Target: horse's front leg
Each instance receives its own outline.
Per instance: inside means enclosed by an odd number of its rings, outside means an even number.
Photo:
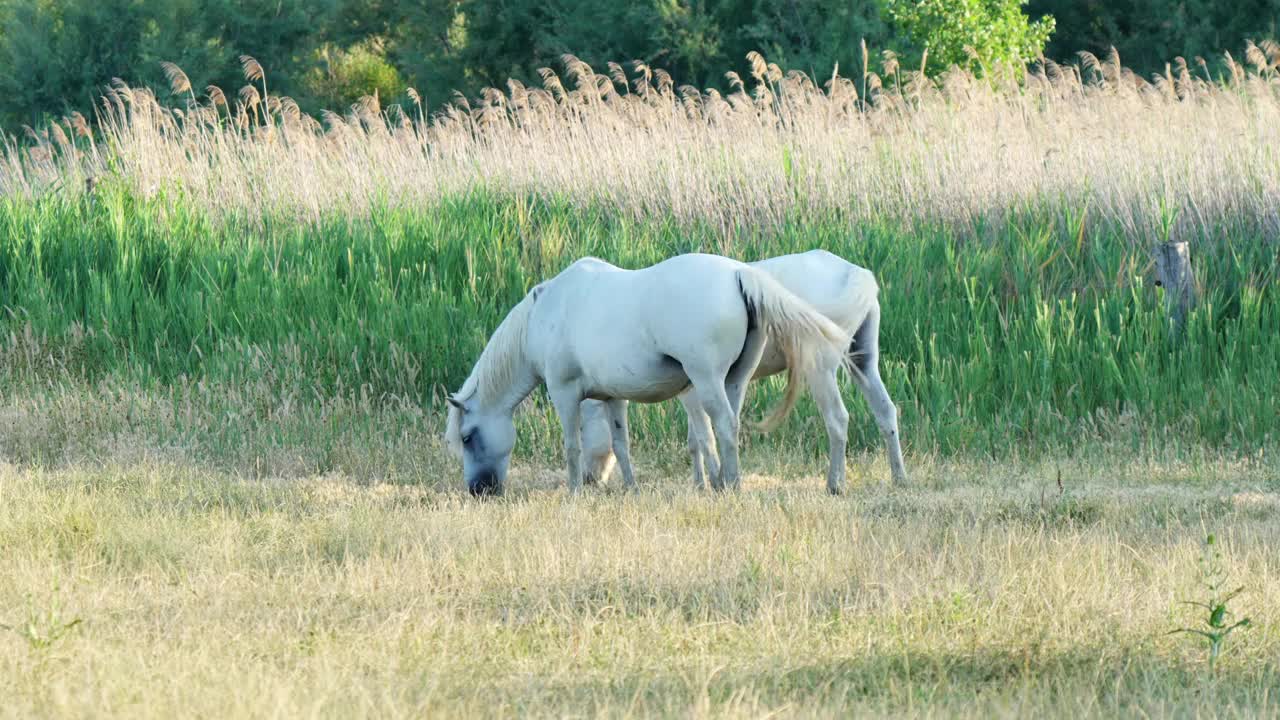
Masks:
[[[613,430],[608,415],[608,410],[604,401],[587,399],[580,403],[580,419],[581,469],[585,487],[604,483],[612,471],[616,460],[612,447]]]
[[[557,387],[548,391],[561,421],[564,439],[565,455],[568,473],[568,489],[571,496],[579,493],[582,485],[580,427],[580,405],[582,397],[575,387]]]

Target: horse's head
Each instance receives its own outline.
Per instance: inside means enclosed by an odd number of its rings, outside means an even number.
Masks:
[[[463,461],[463,476],[471,495],[499,495],[503,493],[510,457],[515,443],[516,435],[512,412],[501,410],[490,412],[472,406],[475,401],[463,401],[451,396],[447,399],[450,406],[446,432],[446,441],[452,453]]]

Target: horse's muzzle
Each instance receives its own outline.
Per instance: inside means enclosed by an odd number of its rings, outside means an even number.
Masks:
[[[494,496],[502,494],[502,487],[499,481],[496,473],[490,470],[486,470],[476,474],[468,483],[468,487],[471,495],[478,497],[485,496]]]

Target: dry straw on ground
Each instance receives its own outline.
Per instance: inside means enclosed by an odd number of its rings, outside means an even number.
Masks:
[[[1280,590],[1275,507],[1222,489],[1266,480],[1255,473],[1216,466],[1184,478],[1135,466],[1068,468],[1065,495],[1053,490],[1050,467],[921,467],[917,489],[872,492],[838,500],[770,478],[753,478],[760,491],[724,497],[694,493],[680,477],[627,497],[593,494],[567,505],[558,493],[535,491],[497,503],[475,503],[422,486],[362,485],[347,477],[321,476],[284,483],[256,482],[163,463],[43,471],[0,465],[0,624],[0,683],[0,717],[296,717],[622,716],[737,717],[1089,717],[1144,716],[1273,717],[1276,711],[1277,594]],[[1196,644],[1166,633],[1189,617],[1177,601],[1193,596],[1205,513],[1221,524],[1227,571],[1248,590],[1235,603],[1256,625],[1233,638],[1211,682]]]

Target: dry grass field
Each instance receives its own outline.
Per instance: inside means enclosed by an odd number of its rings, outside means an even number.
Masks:
[[[887,489],[869,475],[885,469],[856,458],[854,493],[836,500],[823,494],[816,466],[746,476],[742,493],[713,497],[644,465],[645,491],[627,496],[610,487],[568,501],[557,469],[517,467],[509,498],[473,503],[450,485],[456,470],[440,457],[427,482],[370,484],[341,475],[252,480],[173,460],[41,469],[0,466],[0,643],[0,715],[8,717],[187,717],[632,716],[755,717],[767,716],[1264,717],[1280,715],[1280,554],[1276,467],[1245,463],[1137,464],[1104,457],[1071,465],[933,462],[918,468],[911,489]],[[1229,578],[1246,588],[1230,605],[1254,624],[1232,635],[1212,676],[1203,641],[1167,632],[1200,619],[1182,600],[1204,599],[1198,562],[1208,532],[1216,532]]]

